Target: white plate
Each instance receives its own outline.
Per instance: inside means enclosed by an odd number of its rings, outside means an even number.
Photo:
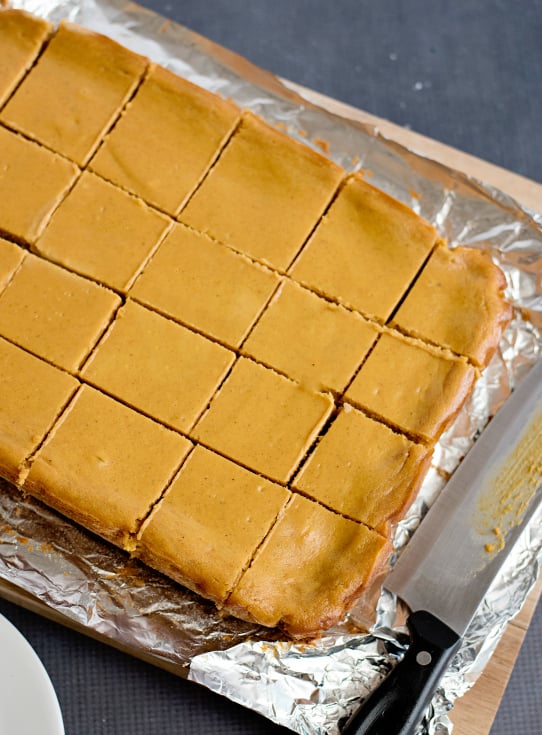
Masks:
[[[0,735],[64,735],[62,716],[57,698],[46,670],[31,646],[13,625],[0,615]]]

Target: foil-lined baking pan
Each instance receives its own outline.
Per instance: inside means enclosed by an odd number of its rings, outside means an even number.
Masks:
[[[363,599],[343,623],[314,641],[300,643],[286,639],[278,632],[223,616],[213,605],[138,563],[35,501],[23,500],[17,490],[3,481],[0,486],[0,593],[33,605],[64,622],[224,695],[303,735],[335,734],[356,703],[368,693],[404,653],[406,637],[394,597],[380,590],[378,600]],[[433,223],[451,243],[486,249],[505,274],[515,312],[499,350],[452,427],[438,443],[431,468],[415,503],[395,532],[396,555],[400,552],[452,472],[491,417],[542,352],[542,217],[526,210],[504,194],[382,137],[375,128],[340,118],[309,103],[281,84],[278,79],[179,25],[125,0],[16,0],[11,4],[57,22],[65,18],[102,32],[198,84],[220,94],[257,113],[306,144],[325,151],[348,171],[363,169],[371,182],[398,198]],[[450,734],[449,709],[480,675],[508,622],[520,608],[537,576],[542,553],[542,509],[533,519],[480,608],[419,732]]]

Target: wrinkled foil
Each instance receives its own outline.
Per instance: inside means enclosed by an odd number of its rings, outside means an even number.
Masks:
[[[303,735],[338,734],[345,719],[403,656],[407,643],[404,618],[392,595],[381,589],[377,603],[365,599],[352,611],[347,620],[314,642],[290,642],[279,633],[221,615],[214,606],[135,561],[36,502],[23,500],[16,489],[2,482],[0,494],[0,593],[37,608],[79,629],[208,687]],[[431,469],[409,514],[395,529],[395,559],[454,470],[490,418],[542,353],[542,217],[524,209],[508,196],[382,137],[376,129],[334,116],[304,101],[272,76],[188,30],[134,4],[120,0],[21,0],[11,3],[54,21],[66,18],[105,33],[198,84],[238,102],[316,149],[323,146],[332,159],[349,171],[363,169],[372,182],[428,218],[451,243],[488,250],[504,272],[515,313],[496,355],[450,430],[439,441]],[[481,605],[419,729],[419,735],[452,733],[449,712],[455,700],[471,687],[484,668],[510,619],[517,613],[537,577],[542,554],[542,507],[534,516]]]

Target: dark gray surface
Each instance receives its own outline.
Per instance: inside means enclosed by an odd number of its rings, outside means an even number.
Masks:
[[[177,3],[147,0],[145,4],[233,49],[274,72],[542,182],[542,3],[538,0],[408,0],[337,0],[333,2],[318,0],[187,0]],[[1,601],[0,612],[10,618],[31,641],[48,669],[59,696],[64,715],[67,735],[242,734],[278,735],[283,730],[217,696]],[[492,731],[492,735],[533,735],[542,732],[542,609],[538,609]]]
[[[185,0],[179,3],[148,0],[143,3],[232,49],[273,72],[358,107],[542,182],[542,2],[538,0],[457,0],[334,0],[253,0],[246,2],[227,0]]]

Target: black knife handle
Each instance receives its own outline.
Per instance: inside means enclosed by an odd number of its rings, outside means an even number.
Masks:
[[[343,730],[343,734],[354,735],[411,735],[421,720],[447,666],[460,644],[460,637],[451,629],[430,613],[423,611],[418,611],[411,614],[407,622],[410,634],[410,645],[402,660],[398,663],[389,675],[352,716]]]

